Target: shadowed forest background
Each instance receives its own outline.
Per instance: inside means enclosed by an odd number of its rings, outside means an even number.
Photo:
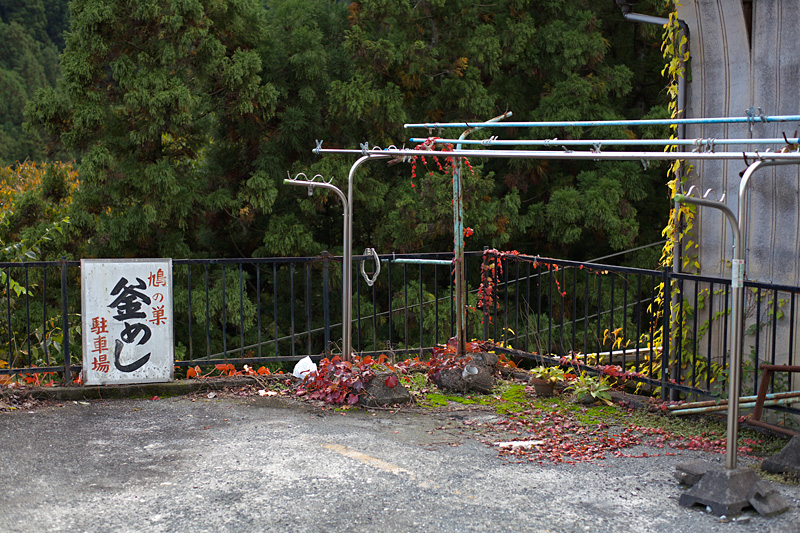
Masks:
[[[281,184],[287,173],[322,174],[342,187],[354,158],[313,156],[314,139],[324,140],[326,147],[356,148],[360,144],[409,146],[408,137],[440,134],[403,129],[404,122],[485,120],[511,109],[515,121],[668,118],[660,27],[625,22],[613,0],[499,0],[490,4],[459,0],[341,2],[321,0],[0,0],[0,239],[5,260],[98,257],[266,257],[341,253],[341,207],[336,196],[318,192],[310,199],[303,190]],[[666,165],[633,162],[475,161],[465,176],[465,225],[474,228],[467,249],[494,248],[582,260],[659,241],[669,212]],[[410,165],[370,164],[358,170],[355,188],[354,249],[373,246],[381,253],[452,250],[451,176],[429,161],[412,182]],[[506,138],[668,137],[667,128],[613,128],[507,129],[494,133]],[[652,268],[658,264],[659,247],[628,255],[628,264]],[[664,0],[646,0],[636,6],[639,12],[663,16]]]

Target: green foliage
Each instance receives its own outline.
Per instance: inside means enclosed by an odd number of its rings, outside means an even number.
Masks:
[[[109,0],[78,0],[72,4],[72,25],[61,60],[63,79],[58,88],[41,91],[28,110],[28,120],[47,136],[49,154],[68,153],[81,157],[82,186],[74,201],[72,244],[86,255],[192,256],[309,255],[341,249],[340,204],[325,192],[310,199],[281,184],[288,171],[321,174],[343,188],[352,160],[338,157],[311,158],[315,138],[350,147],[366,140],[383,146],[402,143],[404,121],[485,119],[511,108],[519,119],[638,118],[665,105],[651,79],[659,64],[658,36],[622,23],[616,6],[577,0],[566,2],[502,1],[492,6],[470,2],[386,2],[371,0],[348,5],[320,0],[269,0],[264,8],[249,0],[137,0],[123,4]],[[534,161],[473,161],[474,171],[464,173],[465,223],[476,231],[467,245],[534,249],[563,256],[599,254],[655,240],[667,203],[657,201],[662,171],[628,163],[562,163]],[[388,167],[369,163],[355,175],[355,247],[372,246],[382,251],[445,250],[452,245],[451,174],[431,166],[412,189],[406,164]],[[624,130],[592,131],[568,130],[513,132],[517,136],[653,135]],[[46,35],[58,22],[55,16],[44,25]]]

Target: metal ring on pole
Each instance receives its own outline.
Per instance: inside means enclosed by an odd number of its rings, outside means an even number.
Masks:
[[[369,287],[372,287],[378,277],[380,273],[380,260],[378,255],[376,251],[372,248],[366,248],[363,255],[372,255],[376,267],[374,272],[371,277],[366,273],[365,266],[365,260],[362,260],[360,265],[361,273]]]

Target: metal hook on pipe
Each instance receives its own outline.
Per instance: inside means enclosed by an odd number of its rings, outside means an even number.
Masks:
[[[747,121],[750,128],[750,132],[754,131],[753,130],[753,126],[758,118],[762,123],[767,123],[767,118],[764,113],[761,107],[757,107],[757,113],[755,107],[751,106],[746,112],[747,116]]]
[[[375,270],[371,277],[366,273],[365,266],[365,260],[360,261],[360,267],[361,273],[366,282],[369,287],[372,287],[379,275],[381,270],[380,265],[380,260],[378,255],[376,251],[372,248],[366,248],[363,255],[372,255],[375,265]]]
[[[316,148],[312,150],[315,155],[319,155],[322,148],[323,140],[315,140],[316,146]]]

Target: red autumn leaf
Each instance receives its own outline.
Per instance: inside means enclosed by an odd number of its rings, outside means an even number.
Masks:
[[[353,405],[357,403],[358,401],[358,396],[355,394],[350,394],[348,398],[348,403],[349,405]]]
[[[390,388],[395,388],[398,384],[398,378],[394,375],[389,375],[384,382],[385,385]]]
[[[225,372],[227,369],[227,365],[223,364],[216,364],[215,367],[218,371],[223,372]]]
[[[463,230],[464,232],[464,236],[465,238],[469,237],[474,233],[472,228],[468,227],[467,227]]]
[[[262,375],[269,375],[270,373],[269,369],[268,369],[263,366],[262,366],[258,369],[257,374]]]
[[[158,395],[151,397],[150,400],[152,401],[156,401],[160,399]]]
[[[190,367],[190,368],[187,369],[186,376],[188,379],[195,378],[197,375],[197,373],[195,369]]]

